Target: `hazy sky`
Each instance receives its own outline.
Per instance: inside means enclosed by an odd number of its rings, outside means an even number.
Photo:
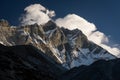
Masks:
[[[24,8],[30,5],[30,4],[39,3],[49,9],[50,9],[54,10],[56,14],[57,14],[55,18],[64,17],[68,14],[73,13],[78,15],[84,18],[90,22],[95,24],[99,31],[104,32],[108,37],[110,34],[112,40],[117,43],[120,44],[120,36],[119,38],[120,32],[120,0],[0,0],[0,18],[2,18],[6,19],[13,25],[19,25],[19,18],[24,12]]]

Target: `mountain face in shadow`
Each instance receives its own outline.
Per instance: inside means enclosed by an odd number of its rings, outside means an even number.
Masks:
[[[56,80],[59,75],[63,73],[63,72],[67,70],[66,69],[62,67],[62,66],[52,59],[46,55],[45,54],[34,47],[29,45],[25,46],[18,46],[8,47],[1,45],[0,46],[0,80]]]
[[[120,63],[120,59],[115,59],[107,61],[105,60],[99,60],[88,66],[83,65],[79,67],[71,68],[73,69],[68,70],[65,68],[60,64],[59,64],[53,59],[42,52],[36,48],[30,45],[26,45],[16,46],[8,47],[1,45],[0,46],[0,80],[120,80]]]
[[[88,66],[82,65],[84,66],[77,67],[72,69],[68,71],[61,75],[63,76],[58,80],[120,80],[120,68],[119,70],[120,66],[120,59],[116,59],[107,61],[103,60],[99,60]]]

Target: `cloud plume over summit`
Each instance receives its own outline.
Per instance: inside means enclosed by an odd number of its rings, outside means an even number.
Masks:
[[[27,13],[23,14],[23,16],[19,19],[21,20],[21,24],[24,25],[29,25],[37,23],[38,24],[43,24],[47,22],[54,16],[55,16],[55,12],[53,10],[49,10],[42,6],[43,5],[37,4],[33,4],[29,6],[24,9],[24,11]]]
[[[86,35],[89,40],[93,42],[102,47],[111,53],[112,53],[117,56],[120,54],[120,50],[116,47],[113,47],[106,45],[109,44],[109,40],[107,36],[103,33],[99,31],[97,31],[97,27],[92,23],[89,22],[83,18],[75,14],[69,14],[63,18],[59,18],[55,21],[58,26],[67,28],[71,30],[78,28],[80,30]]]
[[[120,56],[120,49],[116,47],[110,47],[113,45],[108,45],[110,46],[106,45],[110,43],[110,42],[107,36],[102,32],[98,31],[96,26],[92,23],[89,22],[83,18],[75,14],[69,14],[63,18],[59,18],[55,20],[55,22],[58,26],[67,28],[71,30],[78,28],[80,30],[86,35],[89,40],[93,42],[102,47],[114,55],[118,56],[119,58]],[[34,24],[36,23],[40,25],[41,24],[43,24],[49,21],[49,19],[50,21],[52,17],[55,16],[55,11],[46,9],[46,8],[39,4],[33,4],[29,6],[24,9],[25,13],[26,12],[21,18],[21,24],[24,25],[29,25]]]

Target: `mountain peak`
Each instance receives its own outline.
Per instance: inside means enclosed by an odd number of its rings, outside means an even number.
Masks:
[[[77,66],[84,65],[88,65],[100,59],[104,59],[107,60],[117,58],[111,54],[107,51],[99,46],[89,41],[85,35],[79,30],[78,29],[70,30],[62,28],[61,28],[58,26],[52,21],[47,21],[49,22],[43,25],[33,24],[35,25],[29,25],[17,27],[2,28],[1,27],[0,34],[0,43],[7,46],[24,45],[32,45],[40,50],[45,54],[52,58],[56,61],[61,64],[65,67],[69,69]],[[3,20],[2,22],[6,24],[7,22]],[[1,25],[4,27],[7,25]]]

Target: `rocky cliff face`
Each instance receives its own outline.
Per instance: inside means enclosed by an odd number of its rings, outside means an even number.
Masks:
[[[34,47],[29,45],[30,46],[25,45],[27,46],[20,45],[22,46],[17,46],[7,47],[0,44],[0,80],[57,80],[57,77],[62,74],[62,73],[66,71],[67,70],[60,65],[62,64],[59,64],[51,58],[46,55],[42,52]]]
[[[58,27],[53,21],[49,21],[49,22],[43,25],[36,25],[38,24],[22,26],[19,27],[9,26],[7,22],[5,21],[0,21],[0,43],[7,46],[22,45],[32,45],[37,48],[43,52],[43,54],[47,54],[48,56],[52,58],[56,61],[61,64],[65,67],[69,69],[77,66],[84,65],[88,65],[100,59],[104,59],[107,60],[111,59],[115,59],[116,57],[111,54],[110,53],[99,46],[89,41],[88,40],[86,36],[79,30],[78,29],[72,30],[70,30]]]

